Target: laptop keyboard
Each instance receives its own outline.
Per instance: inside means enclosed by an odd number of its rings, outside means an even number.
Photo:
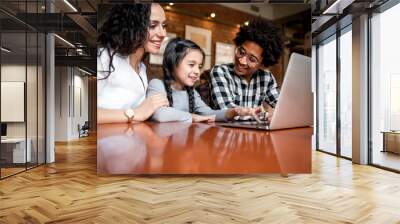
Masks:
[[[258,122],[256,121],[242,121],[238,122],[234,122],[234,123],[239,124],[248,125],[263,126],[268,126],[269,124],[269,122],[265,121]]]

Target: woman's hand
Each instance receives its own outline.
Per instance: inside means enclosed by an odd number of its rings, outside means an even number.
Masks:
[[[205,116],[194,114],[192,114],[192,122],[194,123],[203,122],[210,123],[215,122],[215,115]]]
[[[148,119],[155,111],[161,107],[165,106],[169,106],[169,102],[165,94],[155,94],[148,97],[136,108],[134,110],[135,114],[134,119],[136,121],[143,121]]]

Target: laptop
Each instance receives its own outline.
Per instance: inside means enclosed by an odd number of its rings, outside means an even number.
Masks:
[[[313,122],[313,95],[311,87],[311,58],[297,53],[292,53],[290,57],[289,61],[280,93],[277,104],[275,108],[274,114],[270,122],[262,122],[260,123],[254,120],[248,121],[217,122],[216,125],[228,127],[248,128],[266,130],[271,130],[291,128],[312,126]]]

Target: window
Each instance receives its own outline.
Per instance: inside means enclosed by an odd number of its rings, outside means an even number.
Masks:
[[[340,145],[340,155],[345,157],[352,158],[352,38],[351,25],[340,32],[342,33],[339,40],[340,46]]]
[[[387,150],[384,145],[385,141],[383,132],[389,132],[393,130],[400,130],[400,66],[399,59],[400,45],[397,43],[400,38],[400,31],[393,27],[397,27],[400,20],[400,3],[381,13],[374,14],[371,20],[371,95],[370,103],[371,105],[370,117],[371,121],[371,131],[372,149],[371,160],[372,164],[378,165],[397,170],[400,170],[400,155]],[[398,144],[397,148],[400,147],[400,141],[392,138],[392,142]]]
[[[336,153],[336,108],[336,59],[336,35],[334,35],[318,46],[318,72],[318,85],[318,98],[317,96],[318,104],[318,138],[317,149],[332,153]]]
[[[45,48],[45,35],[34,28],[25,24],[21,21],[10,15],[0,12],[0,17],[9,22],[0,24],[0,44],[1,48],[0,57],[0,81],[1,99],[0,111],[2,115],[1,120],[2,127],[5,127],[0,146],[0,178],[4,178],[11,175],[18,173],[45,163],[45,61],[46,57]],[[34,13],[39,13],[43,11],[41,7],[46,2],[42,1],[26,2],[1,1],[0,7],[7,6],[14,8],[18,6],[23,17],[23,12]],[[18,108],[13,110],[9,108]]]
[[[318,88],[317,92],[318,106],[318,133],[317,148],[322,151],[338,155],[347,158],[352,158],[352,27],[351,24],[336,33],[338,35],[333,35],[318,45],[317,55],[318,71]],[[340,105],[336,104],[340,101]],[[340,121],[339,125],[336,123]]]

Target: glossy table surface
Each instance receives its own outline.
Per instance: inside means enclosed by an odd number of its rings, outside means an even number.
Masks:
[[[97,140],[97,168],[98,174],[227,174],[302,173],[311,173],[311,144],[312,128],[301,128],[271,131],[220,127],[213,124],[163,123],[156,123],[147,122],[134,124],[104,124],[98,125]]]

